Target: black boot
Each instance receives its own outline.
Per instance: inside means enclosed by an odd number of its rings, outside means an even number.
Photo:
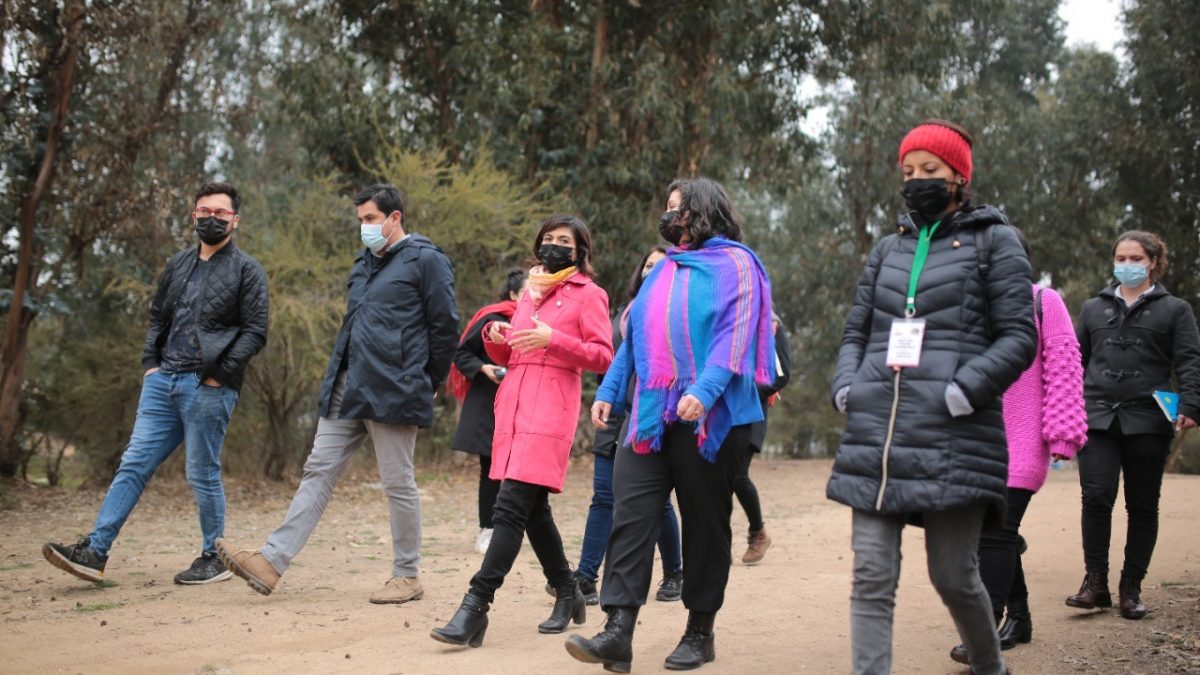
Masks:
[[[545,634],[555,634],[564,632],[571,620],[580,625],[586,621],[586,603],[576,578],[572,576],[569,582],[555,589],[555,595],[556,599],[550,617],[538,626],[538,632]]]
[[[481,647],[488,625],[487,613],[490,605],[481,597],[469,591],[464,597],[462,603],[450,621],[444,627],[432,629],[431,638],[441,642],[454,645],[468,645],[474,648]]]
[[[1089,572],[1085,576],[1078,593],[1067,598],[1066,605],[1072,607],[1084,609],[1107,608],[1112,606],[1111,594],[1108,588],[1107,572]]]
[[[613,607],[609,610],[604,630],[589,640],[577,635],[571,635],[566,644],[566,648],[569,654],[578,660],[587,663],[601,663],[606,671],[621,673],[629,673],[631,669],[632,655],[632,639],[639,607]]]
[[[1032,641],[1032,623],[1031,616],[1027,601],[1010,601],[1007,608],[1006,620],[999,630],[1001,649],[1006,650],[1013,648],[1018,644],[1026,644]]]
[[[1120,615],[1125,619],[1138,620],[1144,617],[1147,612],[1146,606],[1140,600],[1140,584],[1141,580],[1127,576],[1123,571],[1119,583],[1119,591]]]
[[[705,664],[715,660],[714,633],[713,629],[716,613],[690,611],[685,632],[676,648],[665,660],[665,668],[672,670],[686,670],[698,668]]]

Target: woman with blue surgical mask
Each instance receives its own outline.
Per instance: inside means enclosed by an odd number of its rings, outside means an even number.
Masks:
[[[1127,619],[1140,619],[1148,612],[1139,595],[1154,550],[1158,526],[1158,505],[1165,464],[1175,433],[1194,426],[1200,417],[1200,336],[1191,304],[1170,294],[1161,282],[1167,268],[1167,247],[1160,237],[1149,232],[1131,231],[1119,236],[1113,250],[1113,275],[1116,281],[1084,304],[1077,327],[1084,368],[1084,392],[1088,421],[1088,442],[1077,455],[1082,493],[1082,536],[1086,574],[1079,592],[1066,599],[1067,606],[1084,609],[1112,607],[1108,582],[1110,533],[1119,479],[1123,478],[1128,524],[1124,561],[1118,586],[1120,615]],[[1177,391],[1177,417],[1170,421],[1154,392]],[[1179,389],[1172,387],[1173,374]]]

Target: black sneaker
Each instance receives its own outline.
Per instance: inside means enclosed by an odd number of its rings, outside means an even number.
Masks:
[[[75,544],[67,545],[50,542],[45,544],[42,549],[43,554],[47,561],[54,566],[73,575],[85,580],[98,583],[104,581],[104,574],[107,558],[101,556],[91,547],[89,538],[84,538]]]
[[[199,585],[224,581],[232,578],[233,574],[220,560],[215,553],[204,553],[194,561],[189,569],[178,574],[174,578],[175,584],[192,585]]]
[[[666,602],[677,601],[681,599],[683,580],[682,571],[677,571],[664,576],[659,585],[659,589],[656,594],[656,600]]]
[[[579,588],[584,598],[585,605],[590,606],[594,606],[599,604],[597,586],[595,580],[587,579],[576,573]]]

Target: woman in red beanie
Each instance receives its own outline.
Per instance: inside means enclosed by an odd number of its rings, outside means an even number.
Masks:
[[[1029,261],[1014,231],[997,208],[970,204],[967,191],[972,177],[971,138],[960,126],[941,120],[929,120],[906,134],[898,153],[905,180],[901,191],[909,210],[898,219],[899,232],[883,238],[871,252],[848,316],[832,388],[835,407],[849,416],[827,489],[827,497],[852,507],[852,546],[855,555],[851,603],[852,670],[858,674],[890,673],[894,600],[900,569],[901,536],[906,523],[923,525],[930,580],[950,612],[975,674],[998,675],[1006,672],[989,598],[979,575],[977,552],[982,525],[1004,514],[1008,458],[1000,397],[1029,365],[1036,351]]]

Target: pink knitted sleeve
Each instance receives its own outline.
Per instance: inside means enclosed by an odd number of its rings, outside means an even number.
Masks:
[[[1042,320],[1040,331],[1043,366],[1043,436],[1051,452],[1071,459],[1087,440],[1087,422],[1083,396],[1083,371],[1079,345],[1069,313],[1061,297],[1053,289],[1045,288],[1042,294]]]

